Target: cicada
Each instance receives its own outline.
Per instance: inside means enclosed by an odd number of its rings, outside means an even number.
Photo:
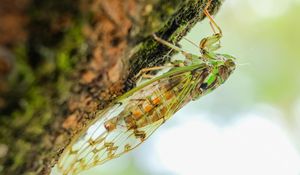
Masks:
[[[160,126],[185,105],[189,102],[197,99],[209,93],[219,86],[224,83],[235,69],[235,58],[229,55],[216,53],[215,52],[220,46],[220,40],[222,36],[222,32],[220,28],[205,8],[204,12],[210,21],[211,25],[214,30],[214,34],[201,40],[199,46],[201,54],[196,55],[186,52],[180,48],[154,35],[154,38],[157,42],[181,53],[185,56],[185,60],[173,62],[167,71],[155,77],[150,78],[118,98],[106,108],[98,112],[95,119],[80,133],[77,136],[63,152],[58,162],[52,170],[53,175],[56,171],[60,174],[69,175],[73,175],[96,165],[102,164],[107,161],[116,158],[129,151],[135,148],[142,143]],[[163,66],[162,67],[146,68],[142,72],[152,71],[167,68]]]

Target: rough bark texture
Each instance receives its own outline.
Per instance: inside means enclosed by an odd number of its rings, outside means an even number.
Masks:
[[[202,11],[208,0],[148,0],[144,1],[136,0],[92,0],[88,1],[72,0],[46,1],[34,0],[0,0],[0,123],[0,174],[48,174],[61,153],[68,144],[73,135],[80,131],[89,121],[95,117],[95,111],[102,109],[113,99],[135,86],[132,78],[140,69],[162,64],[167,61],[169,57],[162,57],[170,50],[153,40],[151,34],[155,32],[158,36],[173,43],[177,43],[196,23],[205,17]],[[213,0],[209,10],[211,14],[215,14],[221,5],[221,0]]]

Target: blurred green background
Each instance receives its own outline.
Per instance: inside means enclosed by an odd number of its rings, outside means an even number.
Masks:
[[[249,174],[264,175],[269,174],[300,175],[300,52],[300,0],[226,0],[215,18],[223,31],[222,48],[218,52],[230,54],[237,57],[238,66],[236,71],[224,85],[205,97],[188,105],[180,111],[168,122],[154,133],[152,137],[139,147],[130,153],[120,158],[82,173],[82,175],[96,174],[123,175],[200,175],[214,175],[225,174],[232,175]],[[212,33],[209,23],[205,20],[198,24],[186,37],[198,44],[202,38]],[[182,46],[191,52],[198,53],[197,48],[185,41],[181,41]]]

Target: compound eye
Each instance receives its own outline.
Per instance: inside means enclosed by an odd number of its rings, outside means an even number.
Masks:
[[[218,72],[219,76],[220,75],[223,80],[227,79],[229,70],[225,65],[221,65],[220,67],[219,65]]]
[[[225,61],[224,65],[227,67],[235,67],[235,62],[234,64],[233,60],[229,59]]]

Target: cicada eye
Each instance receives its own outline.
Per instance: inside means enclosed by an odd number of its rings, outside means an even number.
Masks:
[[[222,65],[218,67],[218,73],[222,79],[222,80],[226,80],[228,78],[229,74],[229,69],[224,65]]]
[[[224,64],[226,67],[232,70],[235,69],[235,64],[233,60],[231,59],[227,59]]]

